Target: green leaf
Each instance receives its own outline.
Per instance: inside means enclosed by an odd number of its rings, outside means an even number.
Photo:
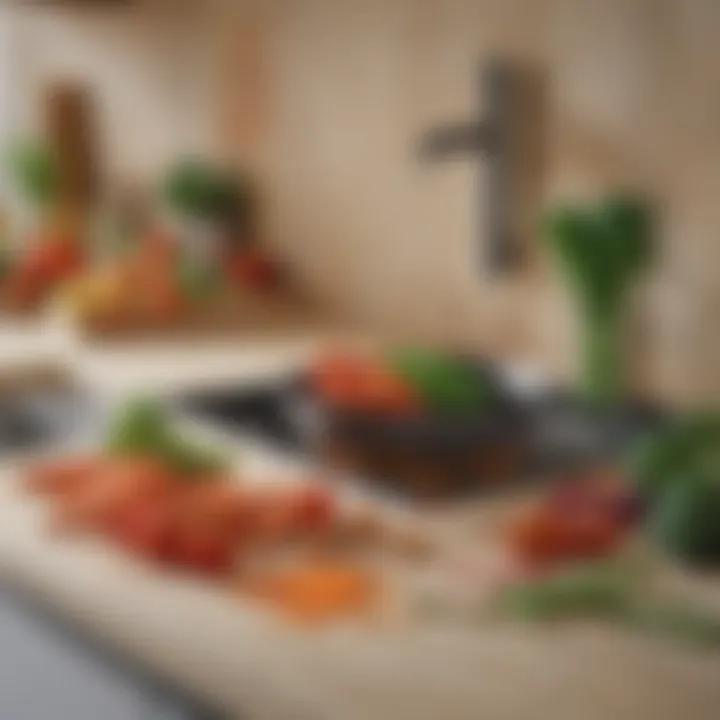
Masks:
[[[480,371],[469,364],[449,357],[443,354],[426,350],[404,348],[392,353],[389,359],[391,365],[416,391],[420,395],[427,406],[441,411],[456,412],[476,411],[486,406],[489,399],[489,388]]]
[[[246,178],[236,176],[229,171],[223,170],[196,158],[186,158],[179,161],[168,170],[164,184],[164,191],[167,201],[172,208],[182,215],[212,222],[223,222],[231,224],[239,232],[249,232],[255,203],[250,184]]]
[[[7,165],[9,173],[18,189],[28,201],[41,206],[46,205],[56,197],[59,182],[57,165],[50,149],[38,141],[28,139],[16,141],[11,145],[7,155]]]
[[[629,568],[625,565],[611,561],[606,561],[578,566],[550,575],[528,581],[507,589],[501,594],[499,605],[501,612],[510,616],[527,620],[546,620],[580,616],[612,616],[623,610],[634,598],[637,585]]]
[[[106,448],[112,452],[132,454],[155,453],[166,441],[168,430],[166,418],[160,406],[155,402],[147,398],[139,397],[128,401],[121,409],[112,425],[106,440]]]
[[[613,195],[601,201],[596,212],[597,222],[603,235],[612,246],[612,254],[616,264],[615,272],[625,280],[630,279],[649,265],[652,258],[652,213],[647,202],[631,195]]]
[[[710,473],[720,480],[720,414],[709,412],[680,417],[668,426],[641,439],[632,449],[626,461],[626,466],[637,488],[650,501],[659,496],[664,487],[682,477],[699,470]]]
[[[168,466],[185,477],[192,478],[199,478],[211,476],[227,467],[227,460],[213,449],[192,443],[185,439],[175,436],[166,439],[161,449],[161,456]]]
[[[159,404],[149,398],[134,398],[125,404],[112,425],[105,444],[107,450],[115,454],[140,455],[155,457],[160,460],[168,467],[188,478],[197,478],[213,474],[227,466],[227,460],[214,450],[192,443],[172,429],[164,412]]]
[[[602,199],[594,205],[559,205],[546,214],[543,223],[544,234],[573,292],[579,316],[585,327],[584,337],[592,339],[592,345],[603,352],[585,354],[583,386],[588,389],[594,401],[615,401],[622,386],[624,369],[618,360],[621,356],[619,331],[633,282],[650,263],[653,255],[652,220],[648,205],[641,199],[628,195],[615,195]]]
[[[663,547],[680,557],[690,562],[701,565],[710,564],[720,564],[720,486],[717,475],[712,475],[701,470],[695,469],[683,474],[664,488],[650,512],[650,527],[653,534]]]

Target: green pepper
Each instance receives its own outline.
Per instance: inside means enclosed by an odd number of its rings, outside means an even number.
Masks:
[[[651,531],[661,545],[674,554],[690,562],[703,565],[720,563],[720,476],[703,469],[694,469],[677,478],[663,489],[650,515],[650,525]]]
[[[414,349],[402,349],[392,353],[389,359],[392,366],[399,375],[411,385],[429,408],[445,412],[464,412],[481,410],[487,403],[489,387],[479,370],[468,363],[433,351]]]
[[[680,418],[667,427],[644,438],[631,451],[627,464],[629,472],[641,494],[651,502],[662,493],[665,486],[684,474],[696,469],[711,472],[720,477],[720,416],[716,413],[704,413]]]

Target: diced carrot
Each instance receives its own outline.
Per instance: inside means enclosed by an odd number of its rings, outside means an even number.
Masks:
[[[275,605],[282,613],[295,620],[316,622],[358,612],[369,607],[377,592],[377,582],[363,569],[340,563],[321,560],[311,560],[305,564],[262,578],[256,582],[255,593],[261,598]]]

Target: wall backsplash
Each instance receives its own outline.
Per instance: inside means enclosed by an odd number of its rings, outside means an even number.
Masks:
[[[147,10],[153,20],[109,27],[102,38],[89,27],[44,24],[59,57],[70,42],[76,66],[94,65],[95,78],[108,99],[104,121],[112,157],[118,162],[157,163],[186,141],[253,166],[266,184],[271,237],[295,262],[301,275],[324,298],[374,326],[408,336],[533,360],[559,373],[569,372],[573,359],[572,320],[562,287],[536,247],[531,265],[516,276],[493,281],[480,273],[475,225],[479,210],[475,163],[460,160],[429,167],[415,161],[413,143],[429,126],[476,112],[475,74],[478,60],[502,52],[540,68],[548,80],[543,198],[592,194],[613,185],[641,185],[660,201],[663,209],[663,259],[650,281],[639,313],[643,340],[635,360],[644,383],[668,398],[693,402],[720,396],[720,339],[713,326],[720,303],[717,239],[720,233],[720,5],[714,0],[255,0],[208,3],[192,22],[165,23],[163,10]],[[53,66],[53,53],[44,52],[42,59],[28,58],[30,89]],[[189,40],[199,61],[192,82],[178,78],[178,59],[186,59]]]
[[[38,125],[40,103],[48,83],[60,78],[80,79],[94,92],[104,154],[114,175],[149,180],[175,154],[184,150],[205,150],[209,137],[207,101],[203,94],[211,88],[205,70],[211,55],[206,43],[211,43],[209,27],[213,17],[204,15],[197,4],[167,0],[134,0],[118,7],[102,5],[93,10],[82,6],[29,8],[16,11],[13,21],[14,126],[25,131]]]
[[[547,77],[548,111],[545,151],[544,198],[589,195],[614,186],[641,186],[659,201],[663,211],[663,258],[648,284],[638,321],[642,329],[633,360],[643,383],[666,397],[693,402],[720,396],[720,345],[713,321],[720,304],[717,240],[720,225],[720,5],[713,0],[298,0],[291,3],[247,3],[225,27],[251,27],[264,38],[246,63],[261,65],[268,85],[257,99],[270,119],[263,152],[253,151],[272,192],[276,234],[315,287],[335,302],[377,325],[433,340],[531,359],[561,373],[570,371],[573,355],[573,324],[563,290],[539,251],[531,268],[511,279],[491,280],[478,271],[475,225],[478,200],[473,164],[462,160],[431,168],[413,162],[412,143],[426,127],[475,112],[475,70],[480,59],[501,52],[541,67]],[[243,140],[231,135],[223,138],[229,150]]]

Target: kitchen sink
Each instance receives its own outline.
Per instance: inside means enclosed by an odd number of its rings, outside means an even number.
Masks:
[[[511,485],[517,485],[605,464],[623,455],[634,440],[665,421],[664,412],[646,403],[634,403],[604,412],[587,408],[575,395],[561,388],[548,386],[528,393],[518,388],[516,397],[529,433],[526,456]],[[247,387],[229,385],[189,392],[173,399],[173,405],[194,420],[211,424],[227,433],[248,436],[267,445],[278,451],[311,460],[317,457],[317,446],[312,443],[300,422],[288,411],[293,405],[294,378],[285,378],[259,386]],[[386,489],[393,484],[386,478],[366,478],[362,480]],[[475,487],[465,487],[471,494],[486,489],[483,482],[474,482]]]

